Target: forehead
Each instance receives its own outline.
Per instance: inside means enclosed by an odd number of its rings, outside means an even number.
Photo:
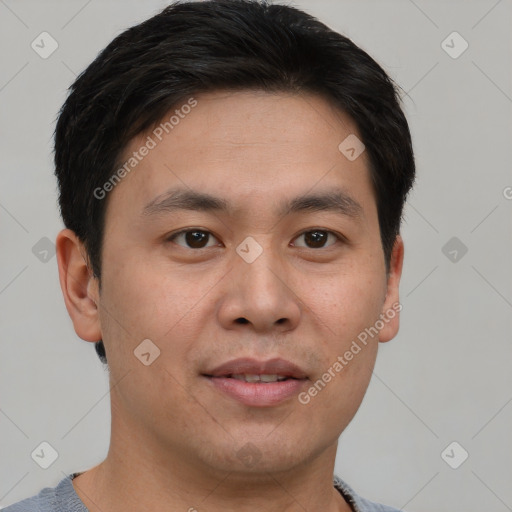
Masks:
[[[192,102],[185,100],[182,106],[195,104],[193,108],[182,108],[178,105],[163,117],[161,124],[132,140],[122,155],[121,161],[125,163],[139,153],[137,162],[116,187],[113,193],[116,203],[124,202],[126,207],[142,209],[145,205],[175,186],[206,192],[219,197],[229,197],[242,206],[257,198],[261,207],[281,195],[300,196],[319,187],[325,190],[329,186],[351,190],[360,197],[360,202],[368,202],[371,189],[366,153],[351,161],[340,150],[340,146],[347,138],[360,137],[355,123],[323,98],[315,95],[276,93],[258,91],[222,92],[196,95]],[[141,152],[144,146],[152,148]]]

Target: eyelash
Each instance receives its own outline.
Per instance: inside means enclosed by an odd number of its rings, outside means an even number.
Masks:
[[[339,233],[321,228],[310,228],[310,229],[303,231],[294,237],[293,241],[294,240],[305,234],[310,233],[317,231],[325,233],[334,235],[338,242],[347,243],[347,239]],[[166,238],[166,242],[172,242],[180,235],[185,234],[191,232],[200,232],[209,234],[216,238],[214,234],[207,230],[199,228],[187,228],[171,234]],[[212,247],[206,247],[196,248],[186,247],[179,245],[183,248],[188,249],[195,251],[198,251],[202,249],[207,249]],[[313,250],[326,249],[330,247],[337,242],[327,246],[318,248],[302,247],[304,249],[311,249]]]

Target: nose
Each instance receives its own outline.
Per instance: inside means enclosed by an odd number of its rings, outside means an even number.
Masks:
[[[294,288],[293,282],[283,263],[273,255],[270,249],[266,249],[254,262],[248,263],[236,255],[233,262],[234,268],[229,274],[229,279],[226,283],[218,312],[218,320],[225,329],[244,329],[251,328],[255,333],[284,332],[294,329],[299,324],[301,312],[301,302]]]

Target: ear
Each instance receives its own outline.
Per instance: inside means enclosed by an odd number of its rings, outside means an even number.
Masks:
[[[402,307],[399,301],[399,285],[402,271],[404,252],[404,245],[401,236],[397,235],[394,244],[390,260],[390,267],[387,282],[387,292],[380,318],[384,323],[384,327],[380,330],[379,337],[379,342],[387,342],[394,338],[398,332],[399,328],[399,318]]]
[[[60,283],[66,307],[74,326],[75,331],[80,338],[86,341],[96,342],[102,339],[99,317],[99,284],[98,279],[94,277],[92,271],[89,267],[85,248],[72,230],[64,229],[57,234],[56,249]]]

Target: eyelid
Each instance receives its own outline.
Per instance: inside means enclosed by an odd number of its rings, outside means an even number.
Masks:
[[[348,241],[346,237],[339,232],[324,228],[320,227],[312,227],[302,231],[295,235],[292,241],[296,240],[296,239],[304,234],[316,231],[321,231],[330,234],[334,235],[338,241],[346,244]],[[311,249],[317,251],[321,249],[325,249],[334,245],[336,242],[328,246],[319,248],[299,247],[302,249]]]
[[[174,242],[175,238],[182,234],[195,231],[200,231],[206,233],[210,235],[214,238],[219,241],[217,236],[211,231],[207,229],[196,227],[189,228],[185,228],[170,234],[165,237],[165,242]],[[201,249],[207,249],[214,247],[212,246],[208,247],[204,247],[199,249],[195,249],[177,244],[180,247],[187,249],[192,249],[190,250],[198,251]]]
[[[346,244],[348,241],[346,237],[339,232],[320,227],[312,227],[301,231],[292,238],[292,242],[302,235],[315,231],[322,231],[335,236],[338,241]],[[165,237],[165,242],[172,242],[180,235],[192,231],[200,231],[208,234],[220,242],[217,236],[210,230],[198,227],[188,227],[172,233]],[[197,251],[201,249],[209,249],[215,246],[203,247],[199,249],[195,249],[177,244],[180,247]],[[311,249],[317,251],[335,245],[335,243],[328,246],[319,248],[300,247],[303,249]]]

